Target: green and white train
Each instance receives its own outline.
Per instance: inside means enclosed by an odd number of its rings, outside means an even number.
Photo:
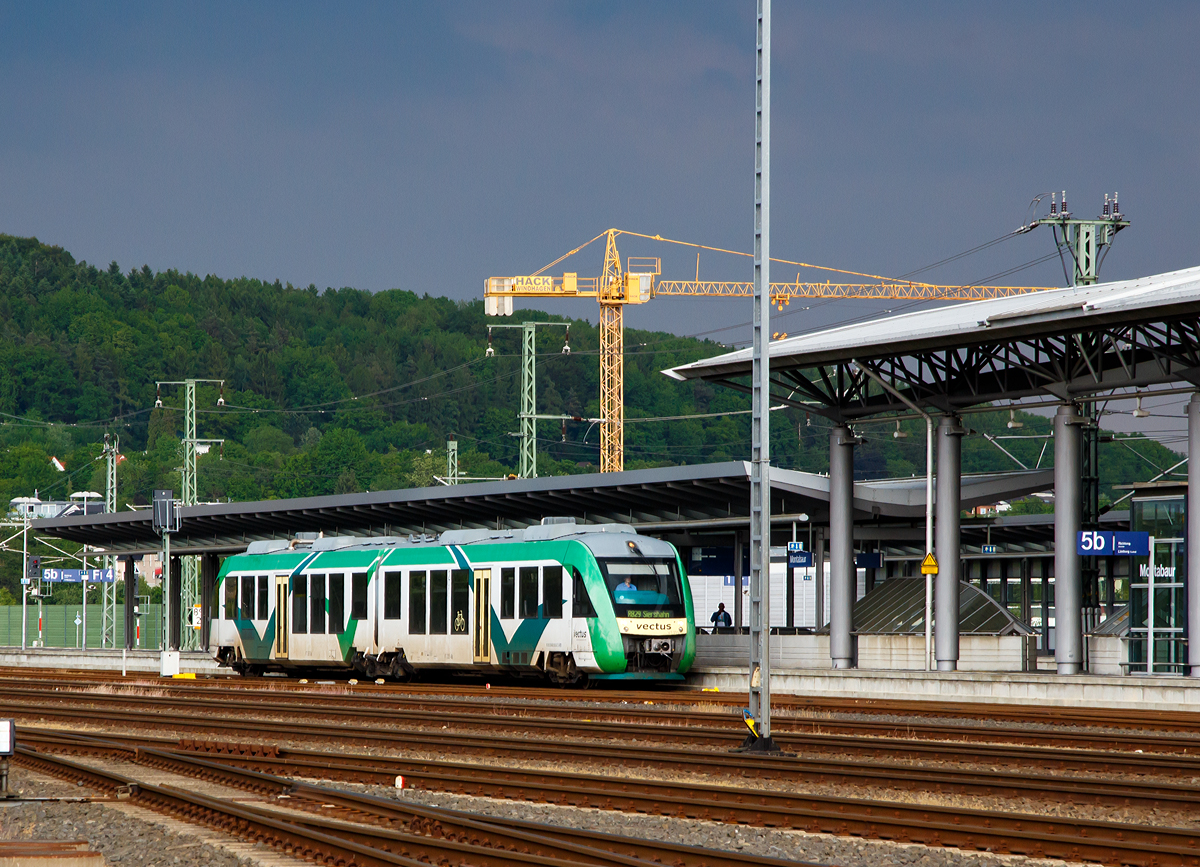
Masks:
[[[349,669],[365,677],[405,679],[427,671],[498,671],[541,676],[560,684],[609,679],[680,680],[695,656],[693,600],[677,550],[667,542],[640,535],[625,525],[576,525],[572,519],[554,518],[524,530],[463,530],[411,537],[332,537],[251,543],[247,553],[226,558],[219,574],[209,645],[218,661],[243,674]]]

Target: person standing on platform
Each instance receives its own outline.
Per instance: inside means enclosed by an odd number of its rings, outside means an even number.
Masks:
[[[724,603],[719,603],[717,611],[713,613],[709,620],[714,624],[714,629],[728,628],[732,626],[732,620],[729,614],[725,609]]]

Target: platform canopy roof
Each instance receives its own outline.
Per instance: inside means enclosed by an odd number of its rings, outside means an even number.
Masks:
[[[744,461],[507,481],[257,502],[203,504],[182,508],[182,530],[171,538],[172,551],[184,554],[205,552],[226,553],[243,550],[253,541],[290,538],[301,532],[322,532],[326,535],[406,535],[472,528],[525,527],[552,516],[571,516],[581,523],[628,523],[649,534],[701,533],[744,529],[748,523],[750,466]],[[33,531],[83,543],[111,553],[145,553],[158,550],[161,543],[152,528],[150,509],[106,514],[35,520]],[[772,519],[778,529],[805,515],[821,524],[828,510],[828,476],[778,469],[772,472]],[[924,479],[857,482],[853,500],[859,518],[915,519],[924,513]],[[962,504],[968,508],[1047,489],[1053,481],[1050,470],[963,476]]]
[[[913,579],[900,579],[883,581],[854,604],[854,631],[859,634],[922,634],[925,630],[926,583],[919,578]],[[1035,633],[1032,628],[1018,619],[986,593],[970,584],[959,582],[959,631],[964,634],[1029,635]],[[824,626],[819,632],[828,634],[830,627]]]
[[[1000,400],[1014,400],[1038,396],[1075,400],[1122,390],[1182,381],[1200,385],[1200,267],[1131,280],[1068,288],[941,307],[832,328],[775,341],[769,345],[773,399],[841,421],[906,410],[906,404],[878,383],[882,380],[918,405],[946,412]],[[677,380],[709,380],[749,392],[751,350],[744,349],[663,371]]]

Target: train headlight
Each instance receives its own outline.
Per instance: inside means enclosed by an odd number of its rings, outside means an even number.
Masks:
[[[656,638],[646,640],[643,645],[645,652],[669,654],[673,653],[673,643],[672,639]]]

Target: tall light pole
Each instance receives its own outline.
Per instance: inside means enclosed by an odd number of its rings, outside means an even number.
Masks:
[[[184,448],[183,463],[181,474],[181,504],[186,507],[197,504],[197,445],[223,444],[223,439],[197,439],[196,404],[196,386],[203,383],[218,384],[221,389],[217,402],[218,406],[224,406],[223,388],[225,380],[209,379],[187,379],[182,381],[156,381],[156,395],[155,408],[163,408],[161,393],[163,386],[183,386],[185,391],[185,432],[182,444]],[[181,649],[192,650],[199,648],[199,641],[194,629],[188,629],[187,616],[200,600],[200,573],[198,559],[193,556],[181,558],[182,569],[180,610],[173,615],[181,620]],[[168,587],[169,563],[164,561],[164,590]]]
[[[752,358],[752,443],[750,525],[751,562],[750,581],[750,655],[748,724],[752,730],[743,748],[754,751],[777,752],[771,733],[770,696],[770,585],[771,497],[769,439],[770,382],[769,359],[770,321],[769,241],[770,91],[770,0],[758,0],[755,174],[753,353]]]

